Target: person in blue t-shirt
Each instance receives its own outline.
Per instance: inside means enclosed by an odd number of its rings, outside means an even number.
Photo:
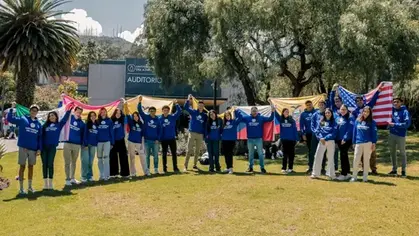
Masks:
[[[28,192],[34,193],[35,191],[32,185],[33,173],[33,167],[36,163],[36,157],[42,150],[42,124],[38,121],[37,116],[39,109],[38,105],[31,105],[29,110],[30,112],[29,116],[16,117],[15,103],[14,103],[10,112],[8,113],[7,118],[8,122],[17,125],[19,129],[19,135],[17,144],[19,148],[18,154],[19,174],[19,183],[20,187],[19,194],[26,194],[23,185],[24,173],[26,166],[26,162],[28,165]]]
[[[144,134],[146,153],[147,168],[150,169],[150,156],[153,155],[154,167],[154,174],[160,174],[158,168],[159,158],[158,154],[159,150],[159,141],[161,129],[161,124],[160,126],[159,118],[156,114],[156,108],[152,106],[147,109],[149,113],[145,113],[141,104],[142,100],[142,96],[139,96],[138,105],[138,111],[141,117],[144,122]]]
[[[129,177],[130,173],[129,169],[128,158],[127,150],[125,140],[125,116],[120,108],[116,108],[111,117],[113,123],[114,137],[114,144],[110,152],[110,176],[113,177],[121,176],[122,177]]]
[[[224,114],[223,126],[222,137],[222,151],[225,157],[226,167],[225,173],[233,174],[233,154],[237,139],[237,128],[239,124],[241,121],[241,116],[237,115],[238,111],[238,110],[233,111],[235,115],[235,119],[233,119],[231,111],[226,111]]]
[[[110,176],[110,151],[114,143],[114,133],[113,124],[112,120],[108,117],[108,113],[106,108],[101,108],[99,112],[98,127],[98,137],[97,135],[98,143],[97,150],[98,166],[100,174],[99,180],[103,180],[105,181],[109,180]]]
[[[335,150],[335,141],[337,133],[337,126],[333,115],[333,111],[329,108],[326,108],[323,117],[319,120],[318,125],[314,133],[319,141],[315,156],[313,168],[313,172],[310,178],[316,178],[320,175],[325,152],[326,152],[328,161],[327,166],[327,174],[331,180],[336,179],[335,174],[334,158],[333,158]]]
[[[208,153],[209,163],[209,171],[211,172],[215,172],[214,168],[215,166],[216,171],[221,171],[221,167],[219,161],[219,152],[220,154],[219,146],[222,130],[222,121],[219,117],[218,119],[217,113],[213,110],[212,109],[209,113],[208,122],[207,120],[207,125],[205,128],[204,134]]]
[[[294,173],[293,169],[295,154],[295,147],[297,142],[299,138],[295,120],[290,116],[288,108],[284,108],[279,116],[278,112],[274,113],[278,116],[278,120],[280,125],[280,139],[282,148],[283,156],[282,169],[282,173]]]
[[[402,105],[402,98],[393,98],[392,121],[388,124],[390,132],[389,139],[389,143],[390,153],[392,161],[392,171],[388,174],[393,175],[397,175],[397,159],[396,146],[399,150],[402,161],[402,169],[401,176],[406,178],[406,172],[407,158],[405,150],[405,146],[406,140],[407,130],[411,124],[410,115],[406,107]]]
[[[41,154],[42,164],[43,168],[44,188],[42,189],[48,190],[53,189],[54,160],[55,159],[57,147],[59,143],[60,134],[62,129],[68,120],[71,114],[71,111],[74,105],[72,104],[67,105],[67,110],[65,114],[61,120],[59,120],[57,111],[50,112],[47,116],[47,120],[43,126],[43,146]]]
[[[353,137],[352,140],[355,145],[355,149],[353,167],[353,176],[350,182],[354,182],[357,180],[358,170],[358,166],[361,160],[361,157],[363,157],[363,163],[364,161],[363,170],[363,181],[366,182],[368,181],[368,166],[372,152],[376,150],[377,134],[377,128],[376,123],[373,119],[372,109],[368,105],[363,109],[362,113],[354,123]]]
[[[242,120],[246,124],[247,132],[247,142],[249,157],[249,169],[245,172],[253,173],[254,158],[255,146],[258,153],[260,167],[263,174],[267,172],[264,165],[263,141],[263,127],[264,123],[273,121],[276,109],[273,105],[272,108],[272,114],[268,117],[262,116],[259,112],[257,107],[251,107],[251,116],[240,113],[238,113]]]
[[[137,173],[135,165],[135,160],[136,150],[139,156],[142,169],[144,175],[149,176],[151,175],[149,170],[147,164],[145,153],[145,149],[143,139],[143,122],[142,122],[138,111],[131,113],[129,109],[128,104],[125,99],[123,99],[124,105],[124,111],[126,115],[129,128],[128,143],[129,162],[130,174],[131,177],[136,177]]]
[[[93,181],[93,163],[97,148],[98,142],[98,128],[99,124],[98,122],[96,112],[92,111],[88,113],[86,121],[86,126],[84,136],[84,141],[82,146],[81,155],[81,174],[82,176],[81,181],[84,183],[88,181]]]
[[[169,114],[170,110],[170,107],[166,105],[162,107],[163,114],[159,117],[161,127],[160,138],[162,149],[163,168],[163,172],[167,172],[167,156],[169,146],[170,150],[172,156],[173,172],[179,172],[177,164],[177,152],[176,129],[176,123],[182,113],[182,109],[177,102],[177,99],[173,102],[176,106],[176,112],[173,114]]]
[[[341,105],[340,110],[340,114],[335,118],[337,125],[337,130],[338,130],[337,134],[336,143],[338,146],[340,152],[341,164],[341,170],[342,168],[341,174],[337,179],[341,181],[347,180],[351,178],[350,171],[350,165],[348,153],[349,149],[352,145],[352,140],[353,124],[354,122],[346,105]]]
[[[189,95],[187,100],[184,106],[185,110],[189,113],[190,117],[189,124],[189,133],[187,149],[184,167],[184,171],[187,171],[190,157],[195,147],[194,158],[194,162],[193,169],[198,170],[197,164],[199,155],[201,150],[201,146],[203,141],[204,135],[204,131],[206,126],[206,122],[208,117],[204,110],[204,105],[203,101],[198,101],[198,109],[196,110],[192,108],[193,99],[192,95]]]
[[[74,110],[73,114],[70,119],[70,128],[68,140],[64,143],[63,152],[64,159],[65,165],[65,172],[66,178],[65,185],[70,186],[73,184],[81,184],[75,177],[75,172],[78,158],[84,138],[83,139],[84,134],[85,124],[81,119],[81,115],[83,111],[83,109],[77,106]]]

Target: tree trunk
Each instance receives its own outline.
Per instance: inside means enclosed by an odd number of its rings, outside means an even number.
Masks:
[[[327,93],[327,90],[323,81],[321,77],[318,78],[319,87],[319,91],[322,95],[322,93]]]
[[[28,107],[32,104],[33,104],[34,99],[35,87],[37,79],[37,74],[34,70],[30,70],[30,69],[28,65],[22,65],[21,70],[17,72],[16,93],[16,102],[21,105]]]
[[[304,86],[300,85],[302,84],[297,83],[295,84],[294,84],[292,92],[294,98],[295,97],[299,97],[301,93]]]

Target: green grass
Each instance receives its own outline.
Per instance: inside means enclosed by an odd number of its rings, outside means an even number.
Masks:
[[[267,169],[270,173],[266,175],[252,175],[244,174],[247,164],[245,160],[235,159],[235,175],[208,174],[206,166],[201,168],[206,171],[183,174],[168,174],[163,176],[105,183],[97,183],[63,190],[64,180],[63,159],[61,151],[57,155],[55,164],[56,170],[55,187],[60,190],[52,192],[41,192],[22,198],[17,198],[18,183],[13,180],[11,186],[0,193],[0,221],[2,225],[0,235],[417,235],[419,227],[419,209],[416,205],[419,201],[419,134],[410,134],[408,141],[408,154],[409,162],[407,179],[383,176],[371,177],[371,183],[332,182],[323,180],[311,180],[304,174],[300,173],[290,176],[279,174],[281,166],[279,161],[268,161]],[[13,179],[17,172],[16,156],[13,152],[0,161],[4,168],[2,176]],[[379,172],[386,173],[391,170],[390,161],[386,142],[380,142],[378,147],[379,161]],[[303,172],[306,168],[304,149],[299,146],[296,172]],[[41,190],[42,186],[41,163],[36,164],[34,182],[36,189]],[[387,134],[380,131],[382,141]],[[95,177],[99,172],[95,168]],[[182,157],[179,163],[183,163]]]

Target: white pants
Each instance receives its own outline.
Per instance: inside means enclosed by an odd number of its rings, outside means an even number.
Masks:
[[[99,142],[97,146],[98,167],[99,169],[100,175],[100,179],[106,179],[110,177],[110,166],[109,161],[110,149],[110,142]]]
[[[135,166],[135,152],[137,149],[138,154],[139,154],[141,166],[144,174],[147,174],[149,171],[147,167],[144,144],[140,143],[134,143],[129,141],[128,144],[128,150],[130,162],[130,173],[131,175],[135,175],[137,174]]]
[[[334,158],[335,146],[335,142],[334,140],[330,140],[326,142],[324,146],[320,141],[319,143],[316,150],[315,157],[312,174],[316,176],[320,176],[321,172],[322,164],[324,156],[324,154],[327,150],[327,157],[328,161],[327,166],[327,172],[329,176],[329,177],[334,178],[335,176]]]
[[[368,174],[370,165],[370,159],[372,151],[372,144],[373,143],[369,142],[368,143],[364,143],[358,144],[355,145],[354,157],[353,170],[353,177],[356,178],[358,174],[358,169],[360,162],[362,155],[363,157],[364,166],[363,173],[363,179],[365,182],[368,178]]]

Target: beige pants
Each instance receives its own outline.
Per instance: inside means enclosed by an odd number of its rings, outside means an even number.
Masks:
[[[319,141],[317,149],[316,151],[313,169],[313,173],[312,174],[316,176],[320,176],[321,172],[322,164],[324,156],[325,151],[327,156],[328,161],[327,166],[327,173],[329,177],[334,178],[335,176],[334,160],[335,146],[335,142],[334,140],[330,140],[325,142],[325,146],[320,142]]]
[[[135,164],[135,153],[136,149],[138,153],[139,154],[141,166],[144,174],[146,174],[150,171],[147,169],[146,158],[145,153],[144,144],[140,143],[134,143],[129,141],[128,144],[128,150],[130,162],[130,173],[131,175],[135,175],[137,174]]]
[[[184,167],[185,166],[187,169],[190,157],[190,156],[194,147],[195,147],[194,158],[194,165],[196,165],[198,161],[198,158],[200,154],[200,151],[203,140],[203,134],[195,133],[196,132],[191,132],[189,133],[188,142],[188,148],[186,154]]]
[[[63,151],[64,156],[65,168],[66,180],[69,180],[74,179],[77,161],[80,151],[80,145],[69,143],[64,143]]]
[[[353,177],[357,179],[359,163],[361,162],[361,157],[363,157],[363,179],[365,182],[368,178],[369,167],[371,154],[372,152],[372,144],[373,143],[369,142],[368,143],[356,144],[355,147],[354,155],[353,170]]]

